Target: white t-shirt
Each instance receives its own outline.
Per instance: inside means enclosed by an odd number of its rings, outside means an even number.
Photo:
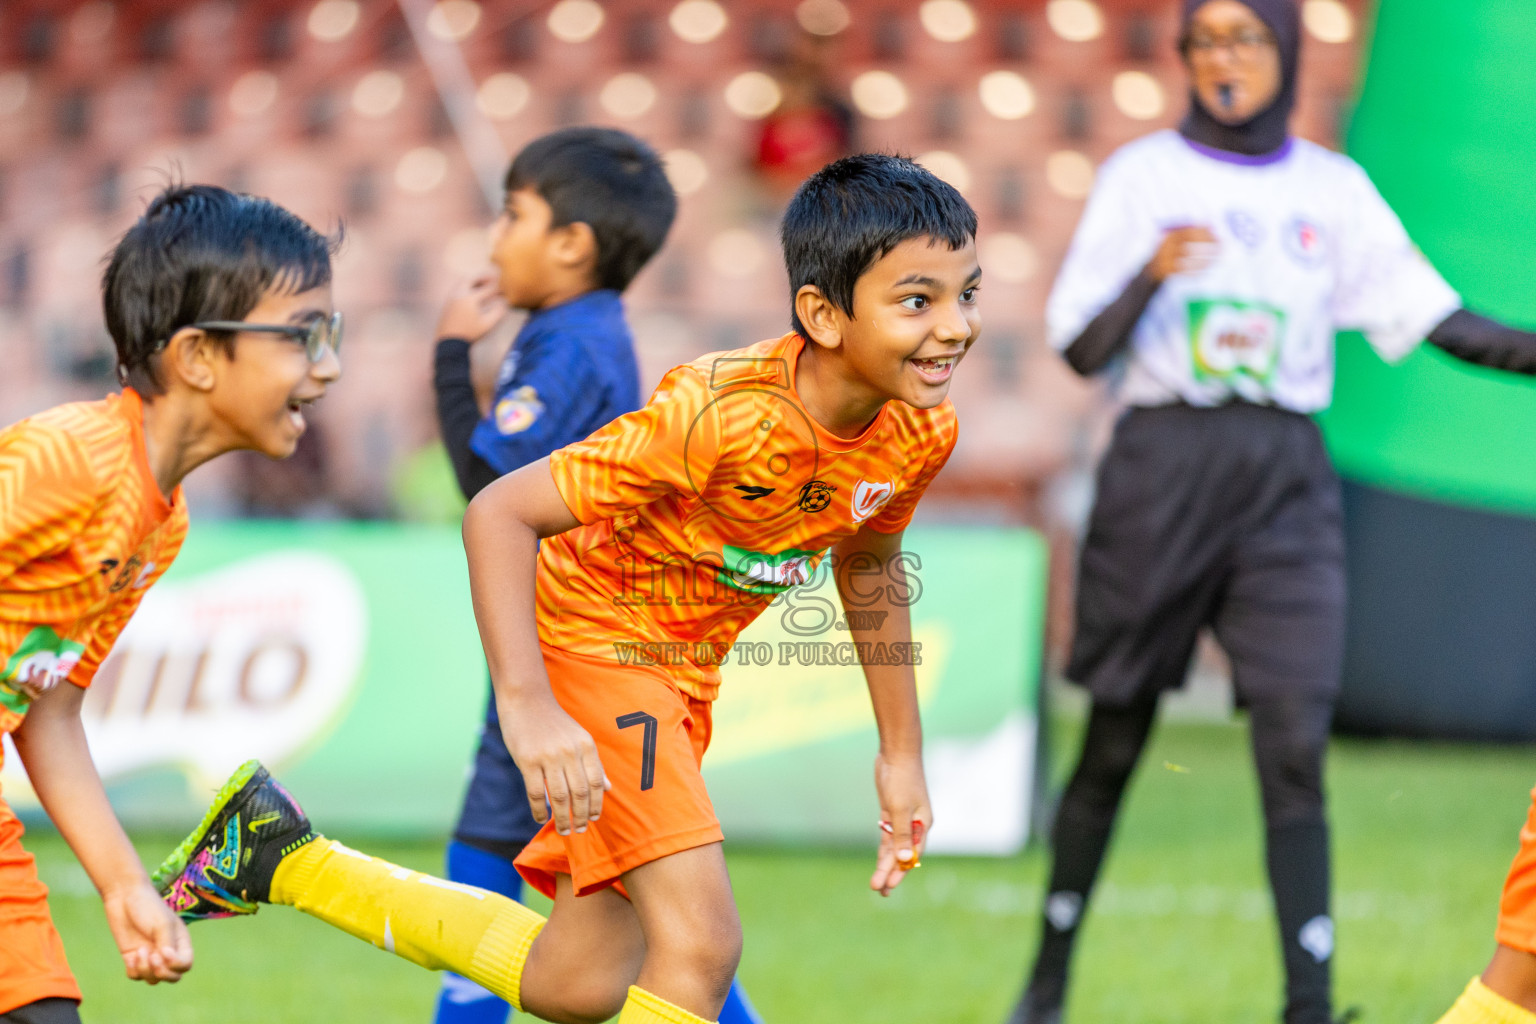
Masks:
[[[1133,330],[1128,352],[1116,359],[1115,389],[1121,401],[1138,406],[1183,401],[1196,406],[1214,406],[1235,397],[1309,413],[1330,405],[1334,375],[1334,333],[1340,329],[1361,329],[1382,358],[1396,362],[1413,350],[1430,330],[1462,305],[1460,298],[1414,246],[1396,216],[1355,161],[1302,140],[1293,140],[1280,159],[1259,163],[1195,148],[1175,131],[1165,130],[1126,144],[1104,163],[1046,307],[1050,343],[1064,350],[1149,261],[1168,228],[1204,225],[1219,239],[1217,262],[1201,273],[1172,276],[1163,283]]]

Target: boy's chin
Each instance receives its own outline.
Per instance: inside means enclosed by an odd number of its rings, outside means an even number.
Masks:
[[[941,404],[947,397],[951,382],[947,380],[941,384],[920,386],[916,388],[908,389],[909,393],[902,396],[902,400],[907,404],[915,408],[924,410],[934,408]]]

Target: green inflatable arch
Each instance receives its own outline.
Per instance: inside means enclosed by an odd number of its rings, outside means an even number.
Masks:
[[[1388,0],[1378,11],[1367,73],[1349,139],[1350,153],[1364,166],[1417,243],[1473,310],[1525,326],[1536,326],[1536,13],[1532,0]],[[1320,420],[1341,473],[1355,481],[1444,502],[1536,516],[1536,386],[1525,379],[1469,367],[1426,345],[1396,368],[1382,363],[1357,335],[1340,337],[1335,405]]]

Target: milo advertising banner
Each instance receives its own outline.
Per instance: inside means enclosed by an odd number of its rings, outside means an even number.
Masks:
[[[182,829],[197,821],[216,786],[242,761],[259,757],[290,785],[322,829],[446,834],[457,812],[487,693],[486,672],[470,604],[463,552],[456,529],[375,524],[199,523],[173,569],[148,595],[88,693],[83,712],[92,752],[120,814],[130,826]],[[1043,541],[1029,531],[912,529],[901,557],[858,578],[860,594],[882,588],[913,615],[912,644],[898,649],[854,643],[847,617],[875,612],[843,609],[825,566],[776,600],[724,657],[724,682],[704,771],[727,835],[732,841],[872,845],[878,813],[871,769],[877,742],[860,659],[913,661],[926,725],[926,759],[936,818],[932,849],[1007,855],[1027,839],[1034,766],[1046,557]],[[39,811],[14,752],[8,752],[1,781],[6,799],[23,814]],[[637,643],[614,656],[652,664],[674,654]]]

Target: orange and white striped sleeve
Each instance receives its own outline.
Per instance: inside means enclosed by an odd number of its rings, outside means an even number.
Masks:
[[[83,451],[72,436],[54,427],[24,421],[0,432],[0,586],[23,565],[65,550],[88,523],[100,500],[100,489]]]
[[[944,467],[952,453],[958,437],[958,423],[952,404],[947,399],[926,421],[928,429],[913,442],[909,443],[902,455],[908,461],[922,460],[922,467],[914,481],[897,494],[867,525],[880,533],[891,534],[903,532],[910,522],[918,503],[933,480]]]
[[[585,439],[550,454],[550,466],[556,485],[572,514],[584,524],[612,518],[628,510],[649,504],[671,493],[693,496],[702,491],[719,456],[721,444],[721,418],[711,390],[697,370],[685,365],[668,372],[645,407],[617,418]]]

